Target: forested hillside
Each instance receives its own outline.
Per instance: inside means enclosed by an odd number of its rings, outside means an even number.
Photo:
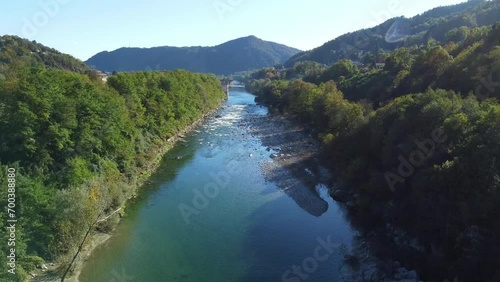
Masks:
[[[254,79],[247,84],[248,90],[258,95],[257,100],[280,112],[294,116],[311,127],[323,143],[325,161],[343,185],[340,189],[332,190],[332,196],[340,201],[349,202],[349,215],[364,237],[378,240],[375,255],[392,258],[417,271],[425,281],[455,281],[500,281],[500,260],[496,254],[500,253],[500,223],[497,218],[500,211],[500,90],[500,22],[492,26],[464,30],[464,37],[458,42],[441,45],[431,40],[424,46],[403,47],[387,54],[384,68],[359,67],[349,60],[341,60],[326,70],[316,63],[301,63],[288,70],[265,69],[252,75]]]
[[[87,75],[78,73],[87,71],[77,60],[37,44],[11,37],[2,37],[0,91],[0,178],[0,202],[7,204],[8,168],[15,168],[16,223],[16,281],[25,281],[28,272],[43,260],[60,260],[64,265],[75,252],[86,231],[100,218],[123,206],[126,200],[132,196],[151,171],[168,144],[168,140],[208,112],[217,108],[225,97],[218,79],[214,75],[196,74],[185,71],[124,73],[110,78],[106,84]],[[100,229],[107,230],[116,223],[116,216],[98,225]],[[7,270],[7,264],[2,264],[0,280],[14,277]],[[6,257],[9,251],[5,243],[0,248],[0,255]],[[0,234],[2,241],[6,242],[9,235],[4,227]],[[0,221],[6,222],[6,213],[1,212]]]
[[[190,71],[212,73],[226,75],[242,71],[253,70],[278,64],[282,64],[292,56],[299,52],[299,50],[283,45],[262,40],[254,36],[247,37],[236,39],[214,47],[166,47],[144,48],[123,48],[110,52],[105,51],[95,55],[86,61],[86,64],[102,71],[129,71],[152,70],[162,70],[185,69]]]
[[[342,59],[348,59],[356,62],[369,63],[377,62],[384,63],[384,53],[403,47],[425,45],[431,39],[436,40],[439,44],[444,45],[450,42],[459,42],[465,38],[467,30],[484,27],[495,23],[500,20],[500,5],[498,1],[474,0],[451,6],[436,8],[422,14],[409,19],[403,17],[390,19],[375,27],[361,30],[343,35],[313,50],[299,53],[286,62],[286,66],[291,67],[297,62],[312,61],[324,64],[332,64]]]
[[[60,52],[54,49],[45,46],[34,41],[29,41],[16,36],[5,35],[0,37],[0,73],[5,72],[9,65],[17,60],[22,59],[32,60],[34,63],[43,64],[47,67],[50,68],[62,69],[80,73],[90,72],[90,68],[79,60],[69,55]]]

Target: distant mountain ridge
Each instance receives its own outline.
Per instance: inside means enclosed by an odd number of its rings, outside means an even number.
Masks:
[[[411,18],[398,17],[390,19],[376,27],[360,30],[342,35],[312,50],[299,53],[295,55],[286,62],[284,66],[291,67],[297,62],[310,61],[330,65],[344,58],[354,61],[360,61],[371,62],[376,61],[377,54],[381,51],[393,51],[401,47],[426,44],[431,38],[444,44],[454,41],[460,41],[461,32],[460,28],[465,27],[471,29],[494,24],[500,20],[500,1],[470,0],[460,4],[435,8]]]
[[[110,52],[106,51],[96,54],[85,62],[89,66],[104,71],[129,71],[152,70],[162,70],[185,69],[190,71],[221,74],[231,74],[237,72],[258,69],[284,63],[291,57],[300,52],[300,50],[276,43],[262,40],[254,36],[240,38],[212,47],[171,47],[167,46],[163,47],[143,48],[121,48]]]

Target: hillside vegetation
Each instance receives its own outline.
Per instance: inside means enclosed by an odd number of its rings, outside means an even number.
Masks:
[[[107,84],[81,73],[87,71],[77,60],[42,46],[18,39],[6,37],[2,42],[0,57],[3,61],[0,84],[0,187],[8,187],[8,168],[16,169],[15,186],[17,223],[16,228],[16,281],[25,281],[28,271],[44,260],[58,260],[64,264],[75,252],[85,233],[96,221],[123,206],[126,200],[136,193],[138,187],[147,177],[168,144],[168,140],[208,112],[217,108],[225,97],[218,80],[214,75],[198,74],[185,71],[124,73],[109,78]],[[108,230],[118,221],[115,216],[97,226],[102,230]],[[2,263],[0,280],[14,277],[7,270],[7,265]],[[0,249],[0,255],[6,258],[10,247],[3,243]],[[7,203],[7,189],[0,189],[0,202]],[[7,231],[4,227],[0,233],[1,240],[7,243]],[[6,213],[1,212],[0,221],[6,222]],[[51,52],[44,55],[38,52]]]
[[[16,36],[5,35],[0,37],[0,73],[5,72],[11,64],[17,60],[24,59],[38,64],[42,64],[49,68],[51,68],[67,70],[83,74],[90,71],[89,67],[79,60],[69,55],[60,52],[54,49],[45,46],[34,41],[29,41]]]
[[[411,18],[402,17],[390,19],[377,26],[357,31],[343,35],[313,50],[299,53],[286,62],[286,67],[292,67],[296,62],[312,61],[324,64],[333,64],[342,59],[348,59],[356,62],[369,63],[376,62],[381,63],[385,61],[384,54],[402,47],[425,45],[430,39],[435,40],[442,45],[463,40],[466,36],[466,30],[484,27],[496,23],[500,17],[500,5],[498,1],[472,0],[456,5],[436,8]]]

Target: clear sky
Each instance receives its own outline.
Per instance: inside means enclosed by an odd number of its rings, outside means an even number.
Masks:
[[[410,17],[438,6],[457,4],[466,0],[361,0],[353,1],[315,0],[302,1],[290,0],[145,0],[140,1],[120,0],[21,0],[17,1],[2,1],[0,13],[0,35],[11,34],[34,40],[84,60],[101,51],[111,51],[121,47],[188,46],[214,46],[232,39],[252,35],[267,40],[284,44],[303,50],[307,50],[317,47],[338,36],[358,29],[374,26],[392,17],[404,15]]]

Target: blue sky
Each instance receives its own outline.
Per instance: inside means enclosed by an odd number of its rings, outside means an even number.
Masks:
[[[119,0],[23,0],[21,1],[3,1],[0,13],[0,35],[12,34],[37,41],[83,60],[103,50],[111,51],[121,47],[188,46],[212,46],[243,36],[254,35],[265,40],[273,41],[304,50],[309,50],[347,32],[376,25],[391,17],[404,15],[410,17],[437,6],[457,4],[466,0],[367,0],[347,1],[317,0],[302,1],[287,0],[186,0],[182,1],[160,0],[145,0],[139,1]]]

